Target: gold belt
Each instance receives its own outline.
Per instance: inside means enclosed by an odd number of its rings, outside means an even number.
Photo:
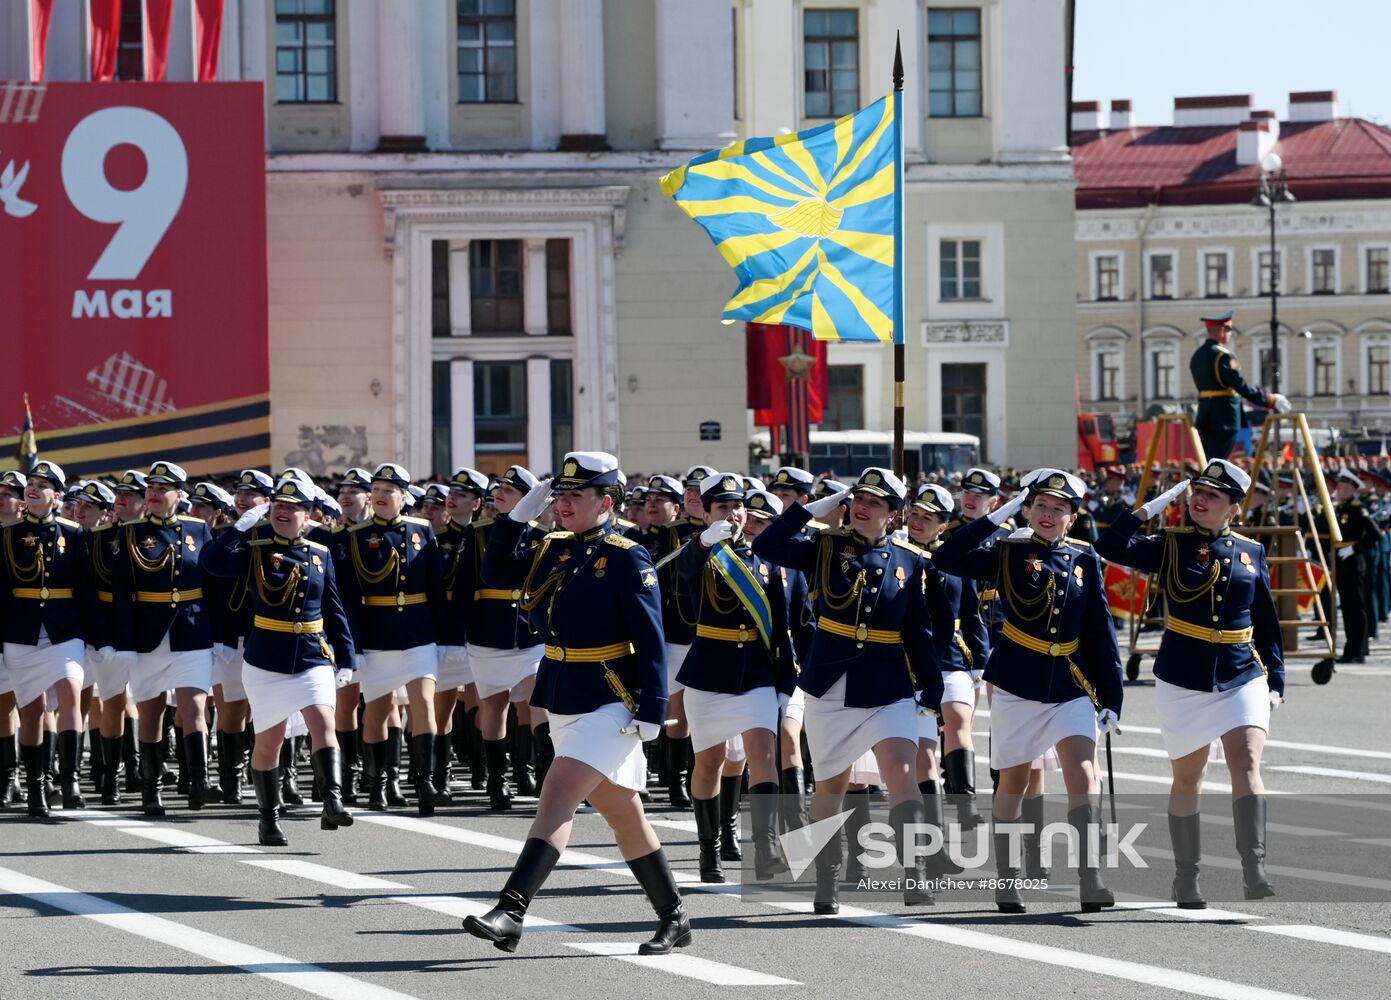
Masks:
[[[56,599],[71,599],[75,596],[73,589],[53,588],[42,587],[44,588],[12,588],[12,596],[17,599],[43,600]]]
[[[1220,389],[1218,390],[1203,390],[1199,392],[1199,398],[1205,398],[1234,397],[1238,395],[1237,391],[1233,389]]]
[[[136,601],[142,603],[170,603],[176,605],[182,602],[200,600],[204,597],[201,587],[186,591],[174,590],[167,592],[136,592],[135,597]]]
[[[697,637],[730,642],[749,642],[757,638],[757,632],[743,626],[737,629],[716,627],[697,623],[696,630]]]
[[[364,596],[362,600],[363,606],[376,607],[403,607],[407,605],[423,604],[427,601],[427,597],[424,593],[414,594],[398,593],[395,597],[383,596]]]
[[[494,588],[475,589],[474,600],[487,600],[485,599],[515,601],[521,599],[522,590],[510,590]]]
[[[1003,635],[1018,645],[1035,652],[1055,657],[1064,656],[1069,656],[1077,651],[1080,646],[1080,641],[1075,639],[1066,643],[1048,642],[1028,635],[1007,621],[1003,625]]]
[[[1166,630],[1183,636],[1216,644],[1242,644],[1251,642],[1254,635],[1254,628],[1250,626],[1243,629],[1231,630],[1204,627],[1170,617],[1166,621]]]
[[[852,626],[823,617],[817,620],[816,629],[835,635],[855,639],[861,642],[869,642],[883,644],[895,644],[902,642],[902,633],[898,630],[881,630],[871,629],[863,624]]]
[[[113,593],[109,591],[97,591],[98,601],[105,603],[113,603],[114,599]]]
[[[562,647],[549,645],[545,646],[544,658],[551,660],[569,662],[595,663],[624,657],[635,653],[635,648],[631,642],[621,642],[599,647]]]
[[[324,629],[324,624],[323,620],[289,622],[261,616],[256,614],[253,618],[253,624],[255,628],[278,633],[309,634],[313,635],[322,633]]]

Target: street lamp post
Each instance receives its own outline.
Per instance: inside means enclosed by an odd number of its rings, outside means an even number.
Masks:
[[[1281,390],[1281,354],[1279,340],[1278,306],[1280,269],[1276,240],[1276,208],[1278,204],[1295,202],[1295,197],[1289,189],[1281,158],[1272,151],[1262,161],[1257,193],[1251,202],[1252,206],[1269,210],[1270,253],[1271,347],[1272,359],[1270,392],[1278,394]]]

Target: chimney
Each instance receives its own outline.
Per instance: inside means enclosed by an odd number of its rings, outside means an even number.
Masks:
[[[1264,122],[1268,126],[1270,134],[1272,138],[1272,142],[1278,140],[1280,133],[1280,123],[1274,111],[1268,110],[1251,111],[1250,120]]]
[[[1293,92],[1289,93],[1289,112],[1288,121],[1293,122],[1314,122],[1331,121],[1337,119],[1337,98],[1336,91]]]
[[[1109,129],[1114,131],[1132,128],[1132,102],[1127,99],[1119,99],[1110,101]]]
[[[1076,132],[1097,131],[1101,130],[1100,111],[1100,101],[1074,101],[1071,105],[1071,131]]]
[[[1236,126],[1249,119],[1251,113],[1252,97],[1248,94],[1174,98],[1174,127]]]
[[[1239,166],[1259,165],[1266,155],[1274,149],[1277,137],[1273,132],[1270,124],[1266,119],[1252,119],[1241,123],[1238,127],[1236,161]]]

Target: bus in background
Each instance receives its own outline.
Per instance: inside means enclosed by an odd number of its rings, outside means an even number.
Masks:
[[[888,432],[858,430],[853,431],[811,431],[810,436],[810,453],[807,469],[817,476],[826,475],[842,481],[852,480],[867,466],[892,468],[893,435]],[[980,440],[976,435],[941,432],[906,432],[905,437],[905,469],[901,471],[913,482],[921,471],[932,475],[940,470],[945,474],[960,473],[979,463]],[[770,451],[770,439],[767,431],[760,431],[750,438],[751,467],[771,470],[781,464]]]

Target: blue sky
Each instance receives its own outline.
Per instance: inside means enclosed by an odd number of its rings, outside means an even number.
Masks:
[[[1104,112],[1112,99],[1132,99],[1135,125],[1171,125],[1173,97],[1251,93],[1257,109],[1274,109],[1282,120],[1286,117],[1289,91],[1337,90],[1341,115],[1373,119],[1391,127],[1391,57],[1386,46],[1391,35],[1391,3],[1386,0],[1077,0],[1073,99],[1101,101]]]

